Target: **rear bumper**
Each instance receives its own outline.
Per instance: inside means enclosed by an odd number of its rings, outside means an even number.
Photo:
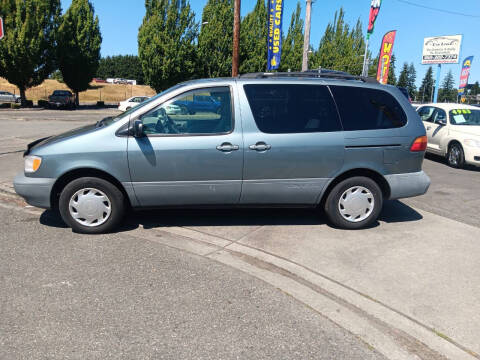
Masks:
[[[390,188],[390,195],[389,200],[394,200],[404,198],[419,196],[424,194],[427,192],[431,182],[430,178],[422,171],[414,173],[408,173],[388,175],[385,176]]]
[[[26,177],[23,173],[19,173],[14,180],[14,188],[17,194],[24,198],[28,204],[37,207],[47,209],[51,209],[51,203],[50,199],[51,191],[56,180],[52,178],[40,178]]]

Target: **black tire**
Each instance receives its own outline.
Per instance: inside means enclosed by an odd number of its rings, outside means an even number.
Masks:
[[[447,155],[447,162],[450,167],[461,169],[465,166],[465,158],[463,149],[460,143],[454,142],[449,147],[449,149]]]
[[[383,206],[383,194],[378,184],[372,179],[365,177],[353,177],[342,181],[335,186],[329,193],[325,202],[325,213],[332,225],[339,228],[353,230],[368,227],[377,221]],[[368,190],[373,197],[373,209],[369,209],[369,215],[363,220],[356,222],[348,220],[340,213],[340,199],[349,188],[362,187]]]
[[[122,192],[113,184],[101,178],[89,177],[83,177],[72,181],[65,186],[60,195],[59,202],[59,211],[64,222],[71,227],[74,232],[88,234],[98,234],[110,232],[116,229],[120,224],[125,214],[126,208],[126,200]],[[70,212],[69,207],[70,199],[80,190],[86,188],[91,188],[98,189],[106,195],[110,202],[111,211],[106,221],[100,225],[91,227],[83,225],[73,218]]]

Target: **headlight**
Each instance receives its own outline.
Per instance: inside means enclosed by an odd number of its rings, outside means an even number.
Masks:
[[[478,140],[470,139],[466,139],[464,142],[467,146],[472,147],[480,147],[480,141]]]
[[[40,157],[36,156],[26,156],[25,159],[25,173],[32,173],[36,172],[39,168],[42,162],[42,160]]]

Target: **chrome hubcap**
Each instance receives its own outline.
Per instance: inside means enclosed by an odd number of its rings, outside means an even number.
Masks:
[[[338,206],[340,213],[344,219],[350,222],[360,222],[368,218],[371,214],[375,206],[373,194],[366,187],[356,186],[350,188],[343,193],[339,200]]]
[[[450,151],[449,158],[449,162],[453,165],[457,165],[459,161],[460,155],[460,151],[457,146],[453,146]]]
[[[69,204],[69,212],[73,219],[82,225],[90,227],[94,227],[99,226],[106,222],[110,216],[111,212],[111,203],[106,194],[99,190],[94,188],[87,188],[77,191],[71,198]]]

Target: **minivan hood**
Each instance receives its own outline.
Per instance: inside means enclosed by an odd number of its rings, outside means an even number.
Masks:
[[[26,156],[32,150],[49,144],[56,143],[63,140],[86,134],[92,132],[96,130],[96,125],[94,124],[89,125],[78,128],[53,136],[40,139],[28,144],[25,154]]]
[[[480,136],[480,126],[472,125],[451,125],[453,131],[469,135]]]

